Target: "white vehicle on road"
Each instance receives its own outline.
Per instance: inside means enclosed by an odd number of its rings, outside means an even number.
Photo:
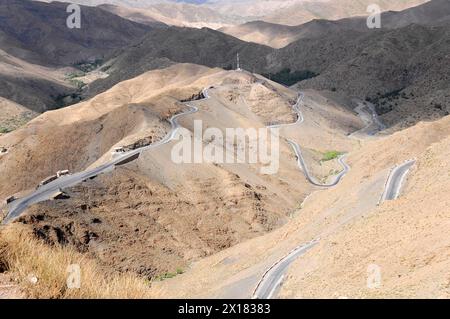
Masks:
[[[70,171],[68,170],[61,170],[57,172],[57,176],[58,178],[62,176],[65,176],[70,174]]]

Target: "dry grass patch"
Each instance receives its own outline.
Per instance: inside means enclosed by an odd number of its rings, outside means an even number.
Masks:
[[[114,276],[107,276],[94,261],[69,248],[60,246],[49,246],[38,240],[23,225],[13,224],[0,229],[0,265],[18,279],[27,297],[34,298],[151,298],[149,284],[143,280],[131,274]],[[81,288],[72,290],[67,287],[68,271],[68,265],[80,264],[81,274]]]

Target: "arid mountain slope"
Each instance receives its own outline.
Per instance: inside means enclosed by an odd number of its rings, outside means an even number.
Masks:
[[[156,32],[150,32],[140,44],[124,51],[112,60],[108,78],[94,82],[90,87],[90,94],[103,91],[119,81],[133,77],[147,70],[166,66],[175,62],[191,62],[220,67],[233,66],[238,52],[241,58],[241,67],[263,73],[271,73],[274,79],[279,72],[287,68],[292,71],[313,72],[319,76],[299,83],[297,87],[336,91],[341,94],[371,101],[376,104],[377,110],[384,118],[389,126],[401,126],[414,124],[421,119],[434,119],[446,115],[448,111],[448,58],[450,23],[441,27],[412,25],[398,29],[363,32],[344,30],[316,38],[298,40],[284,48],[277,50],[255,44],[246,43],[212,30],[206,29],[201,30],[172,28]]]
[[[1,97],[0,98],[0,108],[2,111],[0,115],[0,134],[5,134],[16,129],[37,115],[37,113],[33,112],[22,106],[14,102]]]
[[[263,17],[263,20],[267,22],[295,26],[316,19],[336,20],[349,17],[359,16],[363,16],[367,15],[367,9],[369,5],[375,3],[371,0],[363,0],[359,1],[349,0],[331,0],[329,1],[302,1],[285,8],[280,9]],[[395,10],[397,11],[412,7],[427,2],[427,0],[398,0],[396,1],[384,0],[375,1],[380,7],[382,11]]]
[[[38,113],[72,104],[80,100],[80,88],[85,84],[73,78],[75,74],[84,73],[87,68],[95,68],[105,56],[110,54],[113,50],[131,43],[143,35],[150,27],[131,22],[97,8],[87,7],[82,7],[82,29],[69,29],[66,25],[66,20],[69,15],[66,11],[67,4],[61,2],[47,3],[24,0],[5,0],[0,3],[0,96],[17,103],[27,108],[31,111]]]
[[[242,40],[267,45],[276,48],[281,48],[297,40],[305,38],[318,38],[333,33],[350,30],[371,32],[367,26],[365,17],[352,17],[334,21],[318,19],[296,26],[288,26],[280,24],[269,23],[262,21],[256,21],[230,27],[221,28],[220,31],[238,38]],[[416,24],[430,26],[438,26],[450,21],[450,9],[447,0],[433,0],[421,5],[402,11],[393,11],[383,12],[381,16],[382,28],[386,28],[391,29],[404,27],[412,24]]]
[[[143,9],[118,6],[104,5],[98,6],[101,8],[124,18],[137,22],[151,25],[157,22],[168,25],[174,26],[199,28],[206,27],[216,29],[224,26],[228,26],[241,23],[246,20],[237,16],[223,15],[207,7],[183,3],[161,3]]]
[[[298,36],[305,37],[277,50],[252,43],[243,42],[235,38],[210,29],[172,28],[150,31],[140,43],[116,52],[115,58],[107,62],[104,66],[110,74],[108,78],[94,82],[86,93],[92,96],[109,88],[120,81],[131,78],[152,69],[165,67],[175,62],[186,62],[226,68],[234,68],[236,64],[236,54],[240,53],[241,67],[247,70],[265,74],[274,79],[290,78],[285,83],[291,85],[295,82],[317,76],[299,83],[299,87],[335,91],[341,94],[362,99],[367,99],[376,104],[377,110],[384,118],[389,126],[397,127],[408,126],[422,119],[434,119],[446,115],[448,111],[448,53],[449,49],[448,40],[450,17],[441,0],[435,0],[420,7],[410,9],[407,13],[386,13],[385,23],[393,25],[393,29],[389,28],[370,30],[365,27],[365,19],[350,19],[338,21],[317,20],[295,28]],[[400,27],[399,21],[406,21],[405,16],[418,16],[424,25],[412,24]],[[439,21],[436,26],[433,21]],[[361,30],[358,25],[364,25]]]
[[[167,76],[162,78],[161,73],[156,72],[147,76],[148,84],[145,91],[141,92],[135,87],[125,83],[116,86],[111,91],[85,102],[66,108],[48,112],[43,114],[29,123],[23,128],[1,137],[1,144],[9,150],[8,154],[1,159],[2,180],[0,193],[4,196],[8,193],[34,188],[44,178],[62,169],[80,170],[92,164],[102,156],[109,153],[111,148],[129,135],[140,134],[147,134],[155,139],[159,138],[163,135],[170,125],[164,121],[169,115],[183,107],[171,95],[181,99],[186,97],[176,91],[178,83],[195,79],[199,73],[206,72],[210,69],[198,67],[191,70],[189,68],[183,73],[183,69],[163,72]],[[189,88],[185,91],[188,97],[198,91]],[[7,182],[9,173],[15,175],[13,184]],[[165,90],[169,91],[165,96],[159,95]]]
[[[215,67],[231,69],[236,67],[236,54],[240,53],[242,66],[249,70],[255,69],[259,71],[265,63],[265,56],[273,50],[268,47],[245,42],[217,31],[205,28],[201,29],[171,27],[166,29],[158,29],[152,30],[138,43],[116,52],[116,57],[108,62],[108,78],[94,82],[90,87],[90,95],[100,92],[121,81],[132,78],[149,70],[165,67],[174,63],[192,63]]]
[[[367,34],[350,31],[318,39],[306,39],[297,41],[270,56],[270,60],[281,66],[289,67],[293,70],[309,70],[321,75],[298,84],[298,88],[308,88],[332,90],[371,101],[376,104],[378,113],[384,115],[384,119],[388,125],[411,125],[422,119],[434,119],[448,114],[449,110],[449,40],[450,24],[439,27],[428,27],[413,25],[393,30],[384,30]],[[293,60],[292,53],[298,54]]]
[[[207,258],[195,264],[189,271],[173,280],[153,284],[153,288],[159,297],[173,298],[200,297],[250,298],[265,271],[294,248],[305,244],[314,239],[320,239],[318,244],[292,264],[279,293],[279,298],[448,298],[449,258],[450,251],[447,233],[449,216],[449,200],[446,194],[449,187],[448,172],[450,168],[449,157],[450,116],[432,123],[422,123],[393,135],[361,142],[361,148],[351,152],[347,159],[352,169],[337,187],[311,195],[290,223],[272,233],[249,241]],[[399,200],[378,204],[391,168],[411,158],[419,160],[409,174]],[[379,267],[381,278],[380,285],[371,289],[368,283],[377,283],[371,279],[373,266]]]
[[[56,2],[50,4],[26,0],[3,0],[0,5],[0,48],[14,56],[33,63],[44,65],[70,65],[85,61],[91,61],[104,58],[111,50],[119,48],[133,42],[149,30],[148,26],[135,23],[112,14],[98,8],[88,7],[82,7],[82,29],[69,29],[66,25],[66,20],[69,15],[66,11],[67,4]]]
[[[395,158],[398,163],[409,157],[415,157],[418,161],[410,173],[401,196],[398,200],[387,202],[366,212],[365,217],[357,219],[329,237],[315,249],[295,263],[289,273],[287,281],[282,290],[281,297],[288,298],[304,297],[308,298],[323,297],[376,298],[450,298],[450,292],[448,282],[449,275],[450,245],[448,237],[444,235],[449,227],[449,198],[446,194],[449,187],[448,173],[450,169],[449,155],[450,149],[449,130],[450,118],[446,117],[434,123],[419,123],[417,126],[376,142],[370,143],[355,155],[355,162],[365,166],[366,175],[371,175],[373,162],[382,160],[376,157],[394,150],[399,155],[389,154],[388,158]],[[374,275],[373,271],[374,265],[380,272],[380,284],[371,289],[366,285]]]
[[[30,63],[12,56],[0,49],[0,96],[22,105],[35,112],[42,112],[54,108],[58,106],[56,101],[58,96],[65,95],[76,90],[75,86],[65,79],[65,74],[72,72],[73,68],[60,68],[46,67]]]
[[[145,152],[135,161],[66,190],[70,198],[44,202],[32,207],[20,221],[31,227],[35,235],[49,243],[72,247],[94,258],[109,272],[134,272],[146,278],[154,278],[165,273],[187,268],[192,262],[278,228],[289,220],[290,213],[296,209],[312,188],[299,169],[291,148],[283,139],[280,148],[280,170],[273,175],[261,175],[258,164],[175,164],[171,159],[171,152],[175,142]],[[264,127],[272,122],[289,123],[296,121],[291,106],[296,100],[296,94],[280,85],[244,72],[226,71],[187,64],[179,64],[163,70],[151,71],[131,80],[123,82],[89,101],[60,110],[46,113],[31,122],[24,128],[0,138],[10,152],[1,158],[2,179],[8,180],[13,173],[15,182],[0,190],[2,196],[10,195],[12,190],[20,192],[33,187],[43,178],[60,169],[69,168],[73,171],[98,165],[111,158],[111,148],[121,145],[129,145],[149,137],[154,141],[167,131],[168,123],[163,120],[186,107],[178,101],[198,93],[205,87],[214,87],[209,90],[209,99],[190,102],[199,108],[198,112],[180,120],[181,125],[193,132],[195,120],[203,120],[203,127],[216,127],[223,131],[227,128],[240,127]],[[320,142],[312,148],[310,139],[305,140],[305,153],[312,162],[312,172],[321,178],[330,172],[316,168],[322,164],[310,154],[322,153],[333,147],[349,151],[356,142],[345,136],[362,125],[360,120],[346,108],[337,107],[329,112],[323,110],[315,114],[316,122],[304,128]],[[332,161],[324,166],[331,168],[338,163]],[[341,121],[338,127],[334,122],[337,118]],[[30,136],[32,130],[37,134]]]

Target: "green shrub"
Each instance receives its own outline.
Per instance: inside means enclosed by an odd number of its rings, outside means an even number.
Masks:
[[[183,269],[179,268],[177,268],[175,273],[169,272],[165,273],[161,275],[156,276],[154,280],[159,281],[164,281],[164,280],[173,278],[184,273]]]
[[[11,129],[4,127],[0,127],[0,134],[5,134],[11,132]]]
[[[342,156],[342,152],[336,151],[326,151],[323,156],[322,161],[329,161],[338,158],[341,154]]]

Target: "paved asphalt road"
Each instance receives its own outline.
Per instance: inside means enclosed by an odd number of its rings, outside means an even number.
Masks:
[[[366,123],[365,127],[349,135],[349,137],[353,137],[359,135],[363,135],[374,136],[379,132],[386,129],[386,127],[380,120],[378,115],[375,110],[375,106],[373,104],[366,102],[358,102],[358,106],[355,109],[355,111],[362,120]]]
[[[2,222],[2,224],[7,224],[12,220],[20,216],[22,212],[32,205],[49,199],[62,189],[72,187],[87,179],[115,169],[115,165],[119,164],[134,157],[144,151],[158,147],[167,143],[174,139],[177,131],[180,126],[177,121],[180,117],[192,114],[198,111],[198,108],[187,103],[185,104],[189,109],[188,111],[172,116],[169,120],[172,127],[170,132],[161,140],[150,145],[135,150],[120,154],[110,161],[93,169],[78,173],[61,177],[54,181],[42,186],[27,196],[19,199],[9,204],[8,209],[8,213]],[[204,88],[203,93],[205,99],[209,98],[208,90]]]
[[[386,185],[384,194],[383,194],[381,202],[390,200],[394,200],[398,198],[405,178],[411,168],[416,162],[415,160],[409,160],[393,169],[389,177]]]
[[[296,259],[304,254],[318,243],[319,239],[298,247],[268,269],[259,282],[252,297],[256,299],[269,299],[276,296],[286,273],[289,267]],[[291,140],[287,140],[292,147],[297,157],[299,167],[304,173],[308,181],[315,186],[326,187],[332,187],[337,185],[350,168],[344,161],[345,155],[338,158],[339,163],[343,166],[343,170],[337,175],[332,183],[328,184],[321,184],[316,182],[309,172],[303,157],[300,146],[295,142]],[[389,197],[397,196],[401,187],[402,181],[407,172],[413,163],[408,162],[399,167],[392,173],[392,177],[386,187],[386,192]],[[372,126],[376,127],[368,135],[373,135],[386,127],[379,121],[378,117],[375,111],[372,107],[361,104],[357,111],[360,116],[363,115],[368,124],[362,131],[368,130]],[[300,105],[303,101],[303,95],[301,95],[294,107],[298,114],[300,120],[293,124],[303,123],[304,119],[300,109]],[[371,113],[364,111],[364,108],[368,109]]]
[[[304,122],[304,118],[302,113],[300,109],[300,107],[304,100],[304,94],[301,92],[300,92],[297,99],[296,103],[293,107],[294,111],[296,112],[298,117],[296,122],[285,124],[281,124],[271,125],[267,127],[269,128],[278,128],[296,125]]]
[[[286,256],[273,265],[263,276],[261,280],[255,290],[252,297],[254,299],[270,299],[275,296],[278,290],[281,285],[285,275],[291,263],[295,261],[298,257],[304,254],[318,243],[318,240],[315,240],[307,244],[297,247]]]
[[[296,248],[268,269],[259,282],[253,294],[252,298],[257,299],[269,299],[275,296],[284,279],[284,277],[290,265],[299,257],[315,246],[320,240],[315,240],[311,242]],[[297,157],[299,167],[304,173],[308,181],[315,186],[326,187],[332,187],[337,185],[350,168],[344,161],[345,156],[340,156],[338,159],[339,163],[342,165],[343,169],[335,178],[333,182],[329,184],[321,184],[316,182],[309,172],[303,157],[299,144],[291,140],[287,140],[292,147]],[[300,124],[304,122],[304,118],[300,108],[304,98],[304,94],[300,93],[296,103],[292,108],[298,113],[298,119],[295,123],[283,125],[274,125],[268,127],[270,128],[279,128],[285,126]]]
[[[169,142],[174,139],[177,129],[180,127],[177,121],[178,118],[194,113],[198,111],[197,107],[186,104],[191,110],[178,114],[169,119],[173,129],[160,141],[148,146],[122,154],[109,162],[91,170],[62,177],[48,184],[43,186],[28,196],[17,200],[10,204],[9,209],[9,213],[2,223],[7,223],[13,219],[18,217],[23,211],[31,205],[48,199],[59,190],[73,186],[88,178],[96,176],[101,173],[114,169],[114,166],[146,150],[160,146]],[[253,294],[253,298],[264,299],[269,299],[275,295],[282,282],[290,264],[317,244],[320,240],[315,240],[307,244],[298,247],[271,267],[263,276]],[[408,161],[394,169],[389,178],[385,191],[384,200],[396,199],[399,195],[403,180],[415,161]],[[301,152],[300,146],[292,140],[287,140],[293,148],[297,156],[299,165],[309,182],[316,186],[327,187],[332,187],[338,184],[344,175],[349,171],[349,167],[344,161],[344,155],[338,159],[343,168],[342,172],[336,176],[335,181],[330,184],[320,184],[315,181],[309,173]],[[294,123],[282,125],[274,125],[268,127],[270,128],[278,128],[284,126],[294,125],[303,123],[304,119],[300,109],[300,105],[303,101],[304,95],[300,93],[296,103],[293,107],[298,115],[298,120]],[[203,92],[205,99],[210,98],[206,88]]]
[[[299,257],[315,246],[320,240],[315,240],[310,243],[300,246],[292,251],[285,257],[273,265],[263,276],[257,286],[252,297],[256,299],[270,299],[276,295],[284,279],[284,277],[291,263],[295,261]],[[383,200],[392,200],[398,198],[404,180],[407,174],[416,161],[414,160],[410,160],[394,168],[390,175],[387,183],[385,189]],[[310,182],[318,186],[326,186],[324,185],[316,184],[311,178],[303,161],[300,148],[297,143],[289,142],[293,147],[299,160],[299,166],[302,168]],[[344,170],[336,179],[329,187],[337,185],[342,177],[350,168],[340,159],[340,163],[344,166]]]
[[[345,160],[345,155],[339,156],[338,161],[344,169],[336,176],[333,182],[329,184],[323,184],[316,182],[314,178],[311,175],[308,170],[305,162],[299,145],[295,142],[289,139],[288,142],[292,147],[297,157],[298,163],[299,168],[303,171],[308,181],[312,184],[316,186],[323,187],[333,187],[337,185],[340,181],[347,173],[351,168],[345,163],[344,158]]]
[[[337,185],[343,177],[350,169],[348,165],[344,162],[345,156],[340,156],[338,159],[339,163],[342,165],[343,169],[335,178],[333,182],[329,184],[321,184],[316,181],[309,172],[305,161],[302,155],[301,149],[299,144],[292,140],[287,140],[293,149],[297,157],[298,163],[299,168],[304,172],[305,176],[310,183],[316,186],[325,187],[332,187]],[[292,107],[297,114],[298,118],[296,122],[288,124],[284,124],[272,125],[268,128],[278,128],[300,124],[304,123],[304,118],[300,108],[304,100],[304,93],[300,92],[296,104]]]

